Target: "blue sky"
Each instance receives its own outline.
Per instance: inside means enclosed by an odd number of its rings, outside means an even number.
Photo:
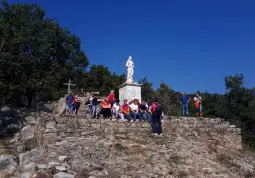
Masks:
[[[9,2],[21,2],[36,3],[46,10],[48,17],[57,18],[62,26],[68,28],[74,33],[79,36],[82,42],[82,48],[88,57],[91,64],[102,64],[108,67],[111,71],[119,74],[126,73],[125,63],[129,55],[132,55],[135,65],[135,72],[134,77],[136,81],[145,76],[152,82],[155,88],[159,87],[160,82],[163,81],[169,85],[172,89],[189,93],[199,90],[204,91],[221,93],[225,93],[224,80],[225,76],[240,73],[245,74],[245,87],[255,87],[255,1],[253,0],[192,0],[102,0],[9,0]]]

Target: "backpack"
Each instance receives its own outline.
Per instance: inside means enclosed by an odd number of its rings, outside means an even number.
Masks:
[[[156,109],[154,113],[159,116],[161,116],[163,112],[163,108],[161,104],[157,104]]]

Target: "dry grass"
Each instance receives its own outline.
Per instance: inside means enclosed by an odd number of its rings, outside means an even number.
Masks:
[[[14,151],[10,149],[0,149],[0,155],[6,155],[4,154],[10,155],[14,154]]]
[[[0,147],[6,147],[10,146],[10,144],[7,140],[3,139],[0,139]]]
[[[9,154],[14,154],[14,152],[12,148],[11,149],[11,145],[7,140],[3,139],[0,139],[0,155]]]

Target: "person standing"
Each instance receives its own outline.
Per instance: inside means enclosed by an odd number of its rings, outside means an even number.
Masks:
[[[109,95],[108,96],[109,101],[111,105],[111,109],[112,108],[115,101],[115,97],[114,90],[111,90]]]
[[[71,90],[70,89],[69,93],[66,98],[66,114],[71,114],[72,110],[72,106],[74,99],[74,97]]]
[[[74,103],[73,110],[77,116],[77,114],[80,106],[80,99],[79,101],[78,96],[77,92],[74,96],[74,100],[73,101]]]
[[[200,93],[196,93],[196,97],[194,97],[194,99],[196,110],[196,114],[198,118],[199,116],[200,114],[200,118],[204,118],[202,116],[202,97],[198,94]]]
[[[152,131],[153,135],[158,135],[162,136],[162,128],[161,117],[163,110],[163,108],[161,104],[160,105],[157,99],[155,99],[151,107],[152,117],[152,122],[151,127],[152,125]]]
[[[182,106],[182,116],[188,116],[188,102],[190,101],[190,97],[189,96],[184,93],[186,92],[182,92],[182,95],[180,99],[180,103]]]

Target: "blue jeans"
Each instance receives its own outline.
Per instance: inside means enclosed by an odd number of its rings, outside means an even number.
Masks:
[[[188,103],[184,103],[186,104],[182,104],[182,116],[188,116]]]
[[[72,107],[73,109],[72,105],[73,104],[66,104],[66,111],[72,111]]]
[[[95,116],[99,116],[100,112],[100,108],[98,107],[94,107],[92,110],[92,115]]]
[[[152,121],[151,120],[151,115],[148,113],[146,113],[143,111],[140,112],[142,119],[147,119],[148,122]]]
[[[138,117],[141,122],[142,118],[140,113],[133,112],[130,112],[130,116],[134,119],[135,122],[137,117],[138,115]]]

